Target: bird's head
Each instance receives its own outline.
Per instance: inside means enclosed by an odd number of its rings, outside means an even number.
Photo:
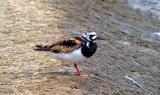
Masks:
[[[82,38],[85,40],[89,41],[93,41],[97,39],[104,40],[102,38],[98,37],[97,36],[96,32],[85,32],[87,33],[82,33]]]

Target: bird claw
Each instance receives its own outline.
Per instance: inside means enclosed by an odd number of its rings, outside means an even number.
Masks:
[[[83,79],[87,79],[93,76],[93,74],[85,73],[77,73],[76,71],[75,75],[76,75]]]

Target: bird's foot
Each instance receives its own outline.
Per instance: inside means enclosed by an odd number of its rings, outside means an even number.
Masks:
[[[82,74],[79,72],[75,72],[75,75],[80,76]]]
[[[93,76],[93,74],[83,72],[79,73],[76,72],[75,75],[76,75],[83,79],[87,79]]]

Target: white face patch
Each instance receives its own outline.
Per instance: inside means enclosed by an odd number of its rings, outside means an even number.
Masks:
[[[89,35],[98,35],[94,32],[90,32],[90,33],[87,34]]]
[[[90,47],[89,46],[89,42],[86,43],[88,44],[86,44],[89,49]]]
[[[92,40],[94,40],[98,37],[96,35],[92,37]]]
[[[94,32],[87,32],[89,33],[84,33],[83,32],[82,37],[89,41],[92,41],[96,39],[97,38],[97,34]]]

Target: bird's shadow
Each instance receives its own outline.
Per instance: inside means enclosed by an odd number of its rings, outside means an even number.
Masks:
[[[75,76],[76,74],[76,70],[75,70],[71,67],[63,67],[61,68],[54,68],[46,69],[43,73],[44,75],[55,76]],[[90,70],[88,68],[82,67],[81,66],[81,70],[80,68],[81,73],[90,73]]]
[[[68,70],[64,71],[55,71],[49,72],[46,74],[51,75],[57,75],[55,76],[61,75],[70,76],[74,76],[76,74],[72,71],[66,71]]]

